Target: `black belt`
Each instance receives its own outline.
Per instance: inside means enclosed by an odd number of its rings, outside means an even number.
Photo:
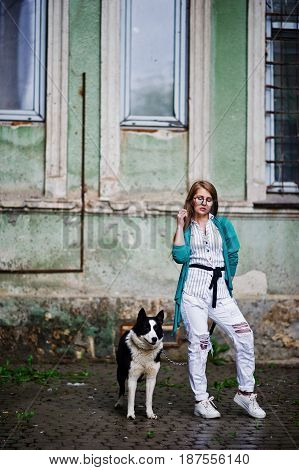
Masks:
[[[217,282],[220,277],[222,277],[222,275],[221,271],[225,271],[225,267],[218,267],[214,268],[207,266],[199,264],[190,264],[189,267],[194,267],[202,269],[209,271],[213,271],[213,276],[210,284],[209,289],[213,288],[213,292],[212,307],[214,308],[216,307],[217,295]]]

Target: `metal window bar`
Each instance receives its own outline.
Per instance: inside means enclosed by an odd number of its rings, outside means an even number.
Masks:
[[[266,0],[266,80],[265,98],[266,114],[266,169],[268,192],[299,193],[299,71],[299,0]]]

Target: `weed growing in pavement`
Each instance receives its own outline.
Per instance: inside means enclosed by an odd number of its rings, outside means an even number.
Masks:
[[[61,374],[62,377],[78,381],[88,378],[91,374],[89,371],[81,371],[79,372],[68,372],[64,374]]]
[[[32,367],[33,359],[32,355],[29,355],[27,359],[27,364],[16,367],[11,366],[8,359],[4,364],[0,365],[0,384],[11,383],[19,384],[23,382],[34,382],[43,385],[47,385],[50,378],[51,379],[61,379],[66,378],[70,380],[71,379],[78,381],[84,379],[90,375],[90,372],[86,371],[74,372],[70,372],[63,374],[56,370],[52,369],[41,371],[36,369]]]
[[[291,417],[292,421],[294,421],[295,426],[298,427],[299,427],[299,413],[296,409],[294,416]],[[294,404],[297,404],[298,406],[298,400],[296,400],[295,399]]]
[[[38,371],[32,367],[32,363],[33,359],[31,355],[27,359],[27,365],[23,365],[16,367],[11,367],[8,359],[4,364],[0,365],[0,383],[3,384],[10,382],[17,384],[22,382],[26,382],[33,381],[40,384],[46,384],[49,378],[60,378],[60,373],[57,371],[52,369],[45,371]]]
[[[222,381],[215,381],[213,385],[214,390],[215,388],[216,394],[215,399],[218,400],[220,400],[220,395],[224,388],[231,388],[238,387],[238,383],[235,377],[229,377],[231,378],[227,378]],[[260,384],[260,379],[257,377],[256,377],[254,373],[256,385],[259,386]]]
[[[213,387],[216,391],[216,395],[215,399],[218,400],[220,400],[220,395],[224,388],[230,388],[237,387],[238,385],[237,381],[234,376],[229,378],[225,379],[222,381],[215,381],[213,385]]]
[[[255,428],[258,429],[261,427],[261,423],[260,420],[256,419],[255,420]]]
[[[164,380],[160,381],[157,382],[156,386],[158,387],[162,387],[179,388],[184,388],[184,384],[171,383],[171,379],[172,378],[168,377]]]
[[[256,372],[254,372],[253,375],[255,379],[255,384],[256,386],[260,386],[261,385],[261,381],[259,377],[259,376],[256,375]]]
[[[24,422],[28,424],[30,420],[35,415],[35,411],[33,410],[31,411],[16,411],[17,420],[20,422]]]
[[[225,445],[225,441],[224,437],[220,436],[217,436],[212,440],[215,441],[220,445],[223,446]]]

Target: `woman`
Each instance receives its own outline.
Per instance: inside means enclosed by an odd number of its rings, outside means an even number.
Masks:
[[[172,256],[177,263],[183,264],[175,296],[175,312],[173,332],[179,327],[181,315],[185,326],[189,343],[188,354],[189,381],[196,400],[194,414],[206,418],[216,418],[221,416],[217,410],[212,398],[207,392],[207,381],[205,372],[208,353],[212,348],[208,327],[208,316],[232,339],[236,353],[236,361],[238,389],[233,401],[241,406],[249,415],[258,418],[264,418],[266,414],[257,403],[254,388],[255,383],[254,374],[255,365],[253,333],[240,310],[232,294],[232,280],[236,271],[238,259],[239,242],[232,223],[225,217],[217,217],[218,205],[217,191],[213,185],[206,181],[196,181],[189,190],[183,209],[179,210],[177,217],[177,229],[173,239]]]

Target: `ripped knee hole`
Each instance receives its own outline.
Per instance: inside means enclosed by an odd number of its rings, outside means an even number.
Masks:
[[[210,335],[204,334],[206,335],[201,335],[199,339],[200,339],[199,345],[200,343],[200,349],[204,350],[209,349],[211,349]]]
[[[248,333],[252,331],[248,323],[246,322],[240,322],[242,323],[233,324],[232,326],[235,332],[239,334]]]

